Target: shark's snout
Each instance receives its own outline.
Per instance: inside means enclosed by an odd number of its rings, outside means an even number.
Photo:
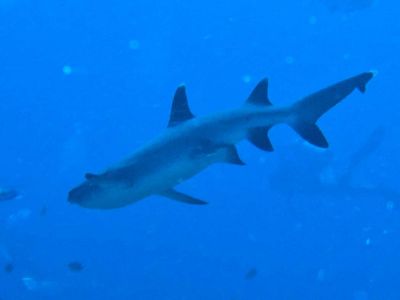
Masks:
[[[71,203],[81,205],[86,202],[93,198],[99,191],[101,189],[96,185],[92,183],[86,182],[71,190],[68,195],[68,201]]]
[[[68,202],[75,204],[79,204],[82,200],[82,193],[80,187],[79,187],[72,189],[68,194]]]

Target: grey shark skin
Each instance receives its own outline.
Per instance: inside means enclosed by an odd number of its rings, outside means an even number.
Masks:
[[[186,96],[185,87],[181,86],[176,91],[173,101],[168,127],[165,132],[148,144],[144,146],[127,159],[97,175],[89,173],[85,175],[86,180],[80,185],[69,192],[68,201],[87,208],[108,209],[123,207],[152,195],[161,195],[177,201],[192,204],[206,204],[206,202],[177,191],[173,188],[178,184],[192,177],[214,163],[222,162],[240,165],[244,164],[236,151],[235,144],[245,139],[264,151],[274,151],[268,136],[268,130],[274,125],[284,123],[292,127],[303,139],[318,147],[328,147],[328,143],[316,123],[322,115],[356,89],[364,93],[367,82],[374,76],[373,72],[366,72],[349,78],[317,92],[287,107],[274,107],[268,99],[268,83],[266,79],[262,80],[254,89],[243,106],[237,109],[204,117],[194,117],[189,108]]]

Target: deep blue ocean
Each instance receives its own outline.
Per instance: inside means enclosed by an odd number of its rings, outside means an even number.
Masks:
[[[400,300],[400,217],[399,154],[400,115],[399,74],[400,64],[400,4],[393,0],[180,1],[0,0],[0,188],[17,190],[19,196],[0,202],[0,300],[45,299],[236,300]],[[98,173],[133,153],[136,149],[165,130],[175,89],[185,83],[190,106],[195,115],[200,116],[240,107],[260,79],[269,78],[269,97],[274,105],[287,105],[336,82],[370,70],[378,73],[368,84],[365,94],[356,91],[317,122],[331,145],[326,151],[308,145],[287,125],[277,125],[269,133],[275,152],[264,152],[245,141],[238,144],[239,155],[246,165],[215,164],[179,186],[179,190],[208,202],[205,206],[183,204],[160,196],[152,196],[120,209],[102,210],[84,208],[67,202],[68,191],[83,181],[85,172]]]

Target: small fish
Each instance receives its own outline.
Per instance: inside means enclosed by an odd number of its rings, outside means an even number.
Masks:
[[[11,263],[6,263],[4,267],[4,271],[7,273],[11,273],[14,269],[14,265]]]
[[[0,201],[5,201],[17,199],[20,195],[19,194],[16,190],[8,188],[4,188],[0,187]]]
[[[74,262],[71,262],[67,265],[70,271],[75,272],[79,272],[83,270],[84,268],[83,264],[77,261],[72,261]]]
[[[258,270],[256,268],[253,268],[249,269],[245,275],[245,279],[248,280],[254,279],[257,275],[258,274]]]

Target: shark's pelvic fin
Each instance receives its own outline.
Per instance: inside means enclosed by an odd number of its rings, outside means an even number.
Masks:
[[[322,115],[342,100],[356,89],[365,92],[366,86],[369,80],[373,78],[374,74],[373,72],[366,72],[342,81],[319,91],[301,100],[293,105],[292,109],[294,116],[289,124],[300,136],[310,143],[316,146],[325,148],[328,147],[328,142],[316,124],[315,124]]]
[[[168,127],[172,127],[180,124],[181,123],[191,119],[195,117],[192,113],[189,107],[187,98],[186,93],[185,86],[181,86],[177,88],[177,89],[174,96],[170,114],[170,118],[169,120]]]
[[[265,78],[259,82],[253,90],[248,98],[247,97],[246,103],[257,105],[272,105],[268,97],[268,80]]]
[[[268,132],[270,128],[271,127],[259,127],[249,130],[248,135],[247,137],[250,142],[258,148],[265,151],[271,152],[274,150],[271,142],[268,136]]]
[[[207,202],[193,197],[177,191],[173,189],[170,189],[166,191],[165,190],[162,194],[161,192],[160,195],[176,201],[186,203],[186,204],[203,205],[208,204]]]
[[[231,145],[226,147],[226,156],[224,162],[232,164],[241,165],[245,165],[245,164],[241,159],[238,153],[237,148],[233,145]]]

